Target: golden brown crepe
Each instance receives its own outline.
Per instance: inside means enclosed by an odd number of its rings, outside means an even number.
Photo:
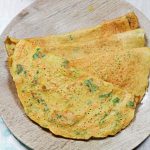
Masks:
[[[60,135],[64,137],[76,139],[88,139],[92,137],[105,137],[109,135],[114,135],[127,126],[131,121],[133,119],[136,105],[134,101],[134,97],[126,91],[120,89],[113,85],[84,72],[83,70],[68,66],[68,60],[57,56],[51,55],[51,53],[45,52],[41,48],[37,48],[33,49],[28,48],[26,51],[15,50],[14,54],[9,60],[9,68],[17,89],[18,95],[26,113],[30,118],[41,126],[47,128],[55,134]],[[40,52],[40,55],[35,55]]]
[[[80,30],[72,32],[62,35],[51,35],[46,37],[32,38],[26,39],[28,40],[34,44],[37,45],[42,46],[46,47],[44,46],[54,45],[54,46],[58,44],[71,44],[76,42],[77,44],[90,41],[92,41],[96,39],[112,36],[110,35],[120,33],[127,31],[133,30],[138,28],[139,27],[138,20],[134,12],[132,12],[127,14],[126,15],[115,19],[110,21],[107,21],[95,27]],[[12,38],[13,37],[8,37],[5,42],[8,54],[9,55],[11,55],[13,52],[17,43],[18,43],[20,39]]]
[[[9,36],[5,42],[8,55],[8,60],[9,68],[17,89],[17,93],[27,115],[31,119],[43,127],[48,129],[55,134],[58,135],[69,138],[78,139],[88,139],[92,137],[106,137],[110,135],[114,135],[126,127],[132,121],[137,103],[140,101],[144,94],[148,84],[148,78],[150,67],[150,49],[145,46],[144,30],[138,28],[138,21],[136,15],[132,13],[127,14],[127,15],[114,20],[105,22],[93,28],[76,31],[62,35],[51,35],[46,37],[23,39],[15,39],[10,37]]]

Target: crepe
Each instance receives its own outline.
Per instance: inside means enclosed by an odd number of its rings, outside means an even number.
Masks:
[[[14,55],[9,58],[9,68],[17,89],[17,93],[26,113],[30,118],[41,126],[48,129],[56,135],[74,139],[88,139],[92,137],[105,137],[109,135],[114,135],[127,126],[131,121],[133,119],[136,105],[134,101],[134,96],[126,91],[118,88],[112,84],[99,79],[92,75],[88,74],[81,69],[73,67],[69,67],[69,61],[61,57],[55,56],[50,53],[44,51],[40,48],[31,49],[30,50],[30,46],[26,51],[15,50]],[[40,57],[37,57],[37,52],[40,52]]]
[[[138,20],[137,17],[134,12],[131,12],[122,17],[120,17],[110,21],[107,21],[95,27],[80,30],[72,32],[62,35],[52,35],[45,37],[31,38],[25,39],[31,42],[35,45],[43,46],[45,47],[50,45],[51,47],[52,45],[54,46],[58,44],[70,44],[75,43],[80,44],[84,42],[93,41],[91,40],[99,39],[110,36],[113,34],[121,33],[127,31],[133,30],[138,28],[139,26]],[[8,55],[10,55],[12,54],[14,50],[16,45],[20,40],[12,37],[8,37],[5,42],[6,47]]]

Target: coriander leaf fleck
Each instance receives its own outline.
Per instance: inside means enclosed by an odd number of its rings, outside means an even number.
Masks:
[[[22,65],[21,64],[17,64],[16,69],[17,74],[18,74],[22,73],[24,69]]]
[[[69,63],[69,61],[68,60],[64,60],[61,66],[65,68],[68,67]]]
[[[69,35],[69,39],[72,40],[73,40],[73,39],[72,35]]]
[[[91,92],[95,92],[97,90],[98,86],[97,85],[93,83],[93,79],[87,79],[89,80],[85,80],[84,83],[89,89]]]
[[[33,59],[35,59],[39,58],[39,54],[37,52],[33,55]]]
[[[127,104],[127,106],[133,108],[134,106],[134,102],[133,101],[129,101]]]
[[[99,98],[107,98],[111,96],[112,94],[112,92],[110,92],[105,94],[99,95]]]
[[[120,102],[120,100],[117,96],[116,98],[112,99],[112,102],[114,105]]]

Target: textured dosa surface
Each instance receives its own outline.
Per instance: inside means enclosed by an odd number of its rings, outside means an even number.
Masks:
[[[82,42],[77,38],[75,38],[72,34],[71,37],[72,37],[70,40],[70,36],[64,36],[64,41],[61,41],[61,43],[54,42],[58,40],[55,39],[54,41],[46,38],[35,40],[34,39],[30,40],[21,40],[17,41],[16,39],[12,38],[7,38],[5,42],[7,50],[8,55],[13,55],[13,53],[16,47],[16,46],[21,48],[19,49],[25,48],[27,44],[32,44],[33,47],[39,46],[48,51],[51,51],[53,54],[66,57],[69,59],[81,58],[88,54],[95,53],[101,51],[110,51],[115,50],[119,51],[119,50],[131,48],[144,47],[145,45],[144,29],[138,29],[130,31],[129,31],[112,35],[108,37],[104,37],[98,38],[94,37],[89,41],[82,41]],[[85,39],[86,39],[86,36],[90,36],[91,35],[87,35],[86,34]]]
[[[77,66],[75,67],[81,68],[108,82],[115,84],[113,85],[117,85],[122,89],[124,89],[136,96],[136,102],[139,103],[142,99],[145,93],[148,86],[148,80],[150,68],[150,48],[144,47],[143,48],[139,48],[124,50],[116,52],[112,51],[113,52],[107,52],[101,51],[98,53],[92,54],[84,58],[72,61],[71,64],[73,66]]]
[[[13,85],[12,80],[9,76],[7,68],[5,64],[7,56],[1,43],[1,59],[2,63],[0,63],[1,69],[1,84],[0,88],[2,92],[0,93],[1,97],[0,104],[1,102],[2,114],[4,119],[8,126],[17,138],[29,146],[33,149],[41,150],[54,149],[78,149],[80,150],[85,149],[89,150],[92,149],[96,150],[100,148],[103,150],[113,149],[111,150],[120,149],[125,149],[127,148],[132,149],[135,147],[148,136],[149,132],[149,96],[149,92],[147,93],[138,109],[136,117],[130,126],[120,133],[113,137],[106,138],[102,140],[91,140],[87,142],[83,141],[71,140],[60,138],[57,136],[53,136],[51,133],[47,132],[34,123],[28,119],[19,103],[16,91]],[[6,36],[9,35],[13,37],[23,38],[27,37],[44,36],[50,34],[58,34],[95,25],[102,21],[114,18],[124,14],[132,10],[134,10],[139,18],[140,26],[144,28],[146,35],[148,43],[150,38],[149,21],[137,10],[130,5],[122,1],[118,0],[93,0],[95,1],[87,0],[76,0],[78,1],[70,0],[71,1],[63,0],[65,1],[58,0],[54,1],[38,0],[33,5],[26,9],[17,16],[11,23],[7,28],[1,37],[5,40]],[[94,12],[88,12],[87,7],[92,4],[94,7]],[[54,5],[51,5],[53,1]]]
[[[7,50],[9,56],[8,61],[10,70],[17,89],[18,95],[24,107],[26,114],[33,120],[42,126],[49,129],[55,134],[70,138],[81,139],[88,139],[91,137],[105,137],[110,135],[114,135],[129,124],[134,117],[135,103],[141,99],[147,86],[147,80],[149,72],[150,52],[148,48],[142,48],[142,50],[126,50],[131,48],[142,47],[145,45],[144,32],[142,29],[130,30],[138,27],[138,23],[134,26],[131,21],[138,22],[134,13],[129,13],[128,15],[112,21],[104,23],[94,28],[73,32],[65,35],[57,36],[50,36],[43,38],[28,39],[20,40],[8,37],[5,42]],[[139,79],[145,80],[138,88],[134,89],[139,83]],[[129,16],[134,16],[133,19],[129,18]],[[117,72],[117,76],[113,75]],[[143,65],[141,62],[144,60]],[[138,75],[136,74],[138,70]],[[109,83],[104,81],[109,81]],[[127,91],[131,93],[130,95]]]
[[[74,44],[76,43],[78,44],[89,41],[102,38],[102,37],[106,37],[110,36],[114,34],[120,33],[131,30],[136,29],[140,26],[139,25],[137,17],[134,13],[135,12],[133,12],[126,14],[127,15],[115,19],[110,21],[107,21],[97,26],[92,28],[84,29],[80,30],[65,34],[66,35],[51,35],[46,37],[40,38],[31,38],[27,40],[31,41],[33,44],[41,46],[43,45],[48,47],[55,46],[58,44],[72,44],[72,39]],[[8,55],[11,55],[13,52],[15,48],[15,46],[19,41],[19,39],[11,38],[13,37],[8,37],[5,42],[6,44]]]
[[[26,114],[33,120],[39,124],[43,127],[50,129],[54,134],[59,135],[70,138],[81,139],[88,139],[91,137],[105,137],[109,135],[114,135],[129,124],[133,118],[135,109],[134,96],[125,91],[119,89],[115,87],[115,86],[100,79],[97,79],[93,76],[85,74],[82,70],[71,67],[68,66],[68,60],[51,55],[51,53],[44,52],[41,48],[32,49],[32,51],[29,47],[25,51],[21,51],[16,49],[13,56],[9,60],[9,65],[11,73],[17,89],[18,95],[24,107]],[[37,52],[40,52],[37,58]]]

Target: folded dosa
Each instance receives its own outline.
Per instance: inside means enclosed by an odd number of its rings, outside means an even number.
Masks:
[[[50,53],[46,53],[41,49],[38,48],[34,49],[27,49],[21,52],[16,50],[9,63],[9,68],[17,89],[17,93],[26,113],[30,118],[41,126],[47,128],[51,131],[56,135],[58,135],[69,138],[78,139],[88,139],[92,137],[106,137],[110,135],[114,135],[127,126],[131,121],[133,119],[136,106],[133,95],[124,90],[119,89],[119,88],[112,84],[96,78],[95,76],[87,74],[84,70],[68,66],[68,60],[61,57],[55,56]],[[37,57],[35,54],[40,51],[40,57]]]
[[[17,93],[26,113],[30,118],[41,126],[47,128],[55,134],[58,135],[69,138],[80,139],[88,139],[92,137],[106,137],[110,135],[114,135],[126,127],[130,123],[134,116],[136,105],[142,98],[148,85],[148,78],[150,66],[150,49],[145,46],[144,32],[142,29],[138,29],[138,20],[134,13],[130,13],[125,16],[118,18],[114,20],[105,22],[96,27],[77,31],[61,35],[52,35],[45,37],[22,39],[17,39],[9,37],[5,40],[8,56],[8,65],[17,89]]]

